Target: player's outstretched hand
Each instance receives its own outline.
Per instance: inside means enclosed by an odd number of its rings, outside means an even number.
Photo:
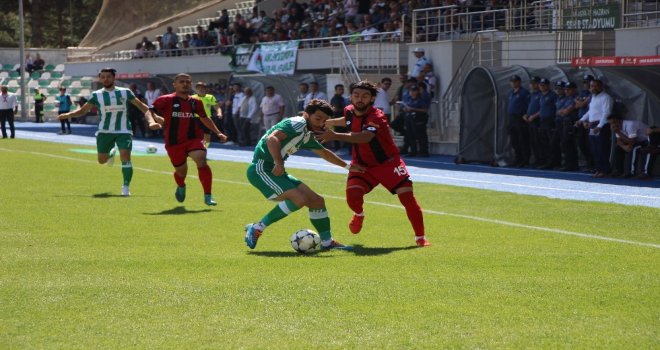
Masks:
[[[336,133],[331,129],[325,128],[323,129],[315,132],[315,139],[320,142],[322,143],[333,140]]]
[[[225,134],[221,133],[217,134],[217,136],[219,140],[220,143],[224,143],[227,142],[228,138]]]
[[[366,171],[366,167],[363,166],[359,164],[351,164],[349,170],[350,172],[354,172],[363,173]]]
[[[149,125],[149,129],[152,130],[157,130],[162,129],[162,125],[156,122],[150,122]]]
[[[60,121],[68,119],[68,113],[64,113],[59,115],[58,116],[58,120],[60,120]]]

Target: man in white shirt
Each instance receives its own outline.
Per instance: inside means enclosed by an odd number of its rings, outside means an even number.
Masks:
[[[256,140],[259,131],[259,114],[256,99],[253,95],[252,89],[247,86],[244,90],[244,97],[241,104],[239,112],[240,114],[240,123],[239,146],[253,146],[254,144],[253,140]]]
[[[410,76],[415,78],[419,77],[420,74],[422,70],[425,65],[430,64],[432,67],[432,63],[431,59],[425,56],[425,49],[420,47],[418,47],[413,50],[414,55],[417,59],[411,72]]]
[[[312,99],[319,99],[324,101],[329,102],[327,96],[324,92],[320,91],[319,90],[319,86],[317,82],[311,82],[309,85],[310,91],[305,98],[304,105],[303,107],[306,108],[306,107]]]
[[[592,94],[588,110],[579,121],[585,129],[589,129],[589,139],[590,147],[596,164],[596,172],[592,177],[599,178],[605,177],[610,171],[609,157],[610,155],[610,141],[611,135],[609,125],[606,119],[611,115],[613,107],[614,101],[611,96],[604,91],[602,80],[592,80],[590,84],[590,90]]]
[[[277,123],[282,120],[284,114],[285,106],[281,96],[275,93],[274,87],[269,86],[265,88],[265,95],[262,99],[260,106],[261,111],[263,118],[264,129],[268,130]]]
[[[231,113],[233,124],[236,130],[236,138],[235,142],[240,143],[242,139],[241,136],[241,128],[240,109],[242,104],[245,97],[242,91],[242,86],[238,83],[234,83],[232,86],[232,98],[230,103],[232,114]]]
[[[15,138],[14,117],[18,110],[18,106],[17,101],[15,94],[8,92],[8,87],[4,85],[0,87],[0,123],[2,135],[3,140],[7,138],[6,123],[8,122],[10,130],[10,138]]]
[[[641,148],[648,145],[648,136],[646,132],[648,126],[643,122],[636,120],[623,120],[619,115],[612,115],[607,118],[612,132],[615,133],[616,145],[614,148],[612,168],[614,168],[611,174],[612,176],[627,177],[625,178],[636,176],[637,164]],[[624,170],[624,160],[626,154],[630,154],[630,164],[627,174]],[[648,173],[648,169],[644,169],[643,173]]]
[[[146,103],[149,108],[153,108],[153,102],[161,95],[160,90],[159,90],[155,88],[155,84],[152,82],[148,82],[147,85],[147,89],[145,92],[145,98],[147,103]]]
[[[380,109],[386,116],[389,123],[391,120],[391,110],[392,110],[390,102],[391,102],[388,91],[392,84],[392,80],[388,77],[384,77],[381,81],[380,85],[377,90],[377,94],[374,103],[374,107]]]

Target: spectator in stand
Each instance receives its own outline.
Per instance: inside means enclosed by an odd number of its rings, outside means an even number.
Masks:
[[[44,66],[45,66],[45,62],[41,57],[39,53],[36,53],[36,56],[33,63],[33,71],[43,70]]]
[[[281,121],[284,115],[285,108],[285,104],[281,96],[275,93],[275,90],[273,86],[269,86],[265,88],[265,95],[262,100],[260,104],[260,108],[262,115],[265,132],[271,128],[280,121]]]
[[[309,92],[309,84],[305,83],[300,83],[299,86],[299,93],[297,97],[297,112],[301,112],[304,111],[305,103],[305,99],[307,95]]]
[[[8,91],[8,87],[5,85],[0,86],[0,127],[2,134],[2,138],[5,139],[8,137],[6,130],[6,123],[10,124],[9,125],[10,133],[10,138],[15,139],[14,115],[18,112],[18,105],[16,95]]]
[[[361,32],[362,39],[365,41],[370,41],[375,34],[379,32],[378,27],[372,24],[370,19],[369,16],[364,16],[364,21],[362,25],[364,29]]]
[[[43,112],[45,100],[47,99],[47,96],[41,93],[38,88],[34,88],[34,95],[33,97],[34,101],[35,123],[42,123],[44,122],[43,118],[44,114]]]
[[[578,157],[575,134],[576,128],[573,126],[578,119],[578,110],[576,106],[577,90],[577,84],[570,82],[565,85],[565,93],[566,97],[562,105],[558,109],[558,114],[562,117],[560,145],[564,160],[564,166],[559,170],[564,171],[578,171]]]
[[[210,31],[216,29],[216,28],[221,29],[228,29],[229,27],[229,17],[228,10],[226,9],[221,9],[221,14],[217,21],[213,21],[209,23],[208,31],[209,30]]]
[[[134,137],[137,137],[137,131],[139,130],[143,138],[147,138],[146,124],[146,120],[143,112],[138,108],[132,104],[128,104],[127,109],[128,117],[132,127],[132,133]],[[142,103],[146,104],[146,100],[138,89],[136,83],[129,84],[129,90],[134,94],[135,98],[142,102]]]
[[[170,51],[177,48],[178,40],[178,36],[173,32],[173,28],[170,26],[168,26],[166,31],[167,32],[163,34],[161,44],[161,50],[165,50],[165,55],[170,56],[174,54],[174,51]]]
[[[33,59],[29,53],[28,53],[25,55],[24,66],[25,71],[31,74],[34,70],[34,63]],[[21,66],[16,71],[20,73]]]
[[[59,90],[61,94],[56,97],[56,105],[58,108],[58,115],[61,114],[70,112],[73,103],[71,99],[70,95],[66,94],[66,88],[62,86]],[[71,123],[69,119],[64,119],[66,120],[61,120],[61,130],[58,134],[62,135],[67,134],[71,134]]]
[[[140,42],[136,44],[136,45],[133,56],[134,59],[141,59],[145,57],[145,51],[144,47],[141,42]]]
[[[606,177],[610,170],[609,157],[610,159],[610,140],[611,134],[607,118],[612,112],[614,102],[611,96],[604,91],[603,82],[597,79],[590,82],[590,87],[592,95],[589,105],[589,111],[578,121],[582,123],[584,128],[589,130],[589,139],[591,150],[595,160],[596,166],[596,172],[592,177],[599,178]]]
[[[370,12],[371,2],[371,0],[357,0],[358,5],[357,14],[356,18],[355,23],[363,23],[365,17],[369,16]]]
[[[423,67],[428,64],[430,64],[432,68],[432,63],[431,59],[425,56],[425,48],[418,47],[413,50],[413,52],[416,58],[417,59],[411,72],[410,76],[416,78],[420,76]]]
[[[529,136],[527,126],[523,119],[528,107],[530,96],[529,92],[521,86],[521,78],[517,75],[513,75],[510,79],[510,84],[512,89],[509,94],[507,111],[508,117],[508,125],[507,130],[510,138],[511,144],[515,154],[515,167],[524,167],[528,165],[530,157],[529,140]]]
[[[649,180],[653,179],[653,172],[655,161],[657,157],[660,153],[660,127],[653,126],[647,129],[646,133],[648,136],[649,141],[649,145],[640,149],[640,157],[642,160],[643,167],[642,169],[642,173],[636,176],[635,179],[645,180]]]
[[[345,20],[346,24],[355,22],[358,12],[358,0],[344,0],[343,2],[345,13]]]
[[[639,158],[641,148],[649,145],[647,132],[648,126],[642,122],[637,120],[623,120],[620,115],[612,114],[607,119],[610,126],[611,132],[615,134],[616,143],[613,149],[612,166],[612,170],[609,176],[614,177],[619,177],[628,178],[637,176],[637,165]],[[629,157],[629,167],[627,172],[624,168],[624,162],[626,157]],[[647,167],[642,172],[648,174],[649,170]]]
[[[333,118],[339,118],[343,117],[344,108],[350,103],[349,99],[344,96],[345,88],[343,84],[337,84],[334,88],[334,94],[331,99],[330,104],[333,110]],[[333,150],[338,151],[342,149],[344,145],[344,143],[336,139],[333,143]],[[348,128],[340,126],[335,126],[334,129],[335,132],[343,133],[348,132]],[[345,145],[350,146],[349,143]]]
[[[419,76],[416,77],[418,81],[423,82],[427,85],[430,97],[436,97],[437,81],[437,77],[433,71],[433,67],[432,63],[428,63],[423,66]]]
[[[381,81],[377,89],[377,93],[376,98],[374,102],[374,106],[382,111],[390,124],[392,116],[391,99],[389,95],[389,90],[392,84],[392,80],[388,77],[384,77]]]
[[[324,92],[320,91],[319,86],[317,82],[310,82],[309,87],[310,91],[305,98],[304,105],[305,109],[309,102],[313,99],[317,99],[322,100],[328,102],[328,100],[327,96]]]
[[[259,114],[256,99],[251,88],[247,87],[244,90],[244,98],[240,107],[240,130],[241,132],[239,140],[239,146],[253,146],[259,132]]]

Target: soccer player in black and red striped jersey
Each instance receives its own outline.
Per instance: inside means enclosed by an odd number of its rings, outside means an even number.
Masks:
[[[221,133],[206,113],[202,102],[190,96],[192,91],[192,80],[189,74],[181,73],[174,78],[173,86],[175,93],[160,96],[153,102],[153,108],[161,117],[157,121],[150,117],[147,117],[150,129],[165,128],[165,147],[174,168],[174,178],[177,185],[175,196],[178,202],[184,202],[186,193],[187,157],[192,158],[198,167],[198,175],[204,191],[204,203],[210,206],[214,206],[218,203],[212,198],[212,172],[206,161],[207,150],[203,143],[204,132],[201,127],[200,122],[216,134],[221,142],[226,142],[227,137]]]
[[[365,173],[349,172],[346,189],[346,198],[348,205],[354,213],[349,225],[351,232],[356,234],[361,231],[364,218],[363,204],[365,195],[380,183],[392,193],[396,194],[405,209],[414,231],[416,244],[421,247],[431,245],[426,238],[422,211],[413,193],[413,185],[406,167],[392,138],[388,122],[383,112],[373,106],[377,93],[377,86],[372,82],[364,80],[351,85],[350,90],[351,104],[344,109],[344,116],[326,121],[326,129],[316,137],[324,141],[340,141],[352,143],[352,164],[359,164],[366,167]],[[344,126],[349,129],[349,133],[338,133],[331,130],[329,126]]]

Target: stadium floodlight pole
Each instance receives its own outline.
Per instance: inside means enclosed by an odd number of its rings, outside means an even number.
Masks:
[[[24,50],[25,52],[24,25],[24,21],[23,0],[18,0],[19,10],[19,53],[20,75],[21,97],[21,121],[27,121],[27,96],[26,92],[25,71]]]

